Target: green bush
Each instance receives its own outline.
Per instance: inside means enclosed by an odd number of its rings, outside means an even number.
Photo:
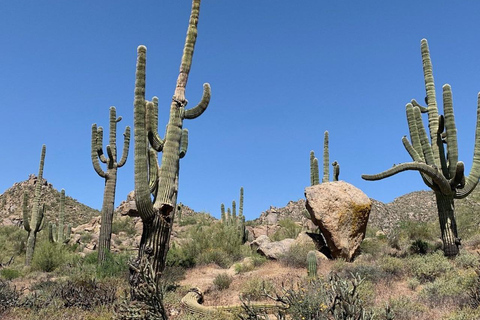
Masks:
[[[418,279],[422,283],[429,282],[433,281],[441,275],[451,271],[453,267],[449,260],[440,251],[435,253],[429,254],[421,256],[418,255],[409,257],[406,262],[410,274]]]
[[[235,262],[243,258],[245,252],[239,232],[237,227],[227,225],[218,222],[209,224],[197,223],[190,231],[189,236],[190,240],[186,244],[182,245],[182,255],[186,261],[194,260],[194,264],[202,264],[215,263],[222,267],[227,268]]]
[[[44,241],[37,245],[32,261],[31,265],[34,270],[39,270],[45,272],[51,272],[64,263],[66,259],[67,253],[63,245],[55,243],[52,243],[48,241]]]
[[[112,222],[112,233],[118,235],[120,231],[121,232],[125,232],[128,236],[132,236],[136,234],[135,225],[132,218],[130,217],[126,217],[121,219],[117,219]]]
[[[270,293],[273,291],[273,285],[270,281],[266,281],[258,277],[253,277],[244,282],[240,290],[240,296],[244,299],[252,301],[260,300],[265,298],[265,292]]]
[[[0,274],[3,278],[7,280],[11,280],[17,278],[21,276],[21,272],[18,270],[10,268],[4,268],[0,270]]]
[[[465,269],[470,268],[474,268],[478,269],[480,266],[479,255],[477,254],[473,254],[467,251],[463,250],[464,251],[461,251],[459,255],[455,257],[455,265],[459,268]]]
[[[469,299],[468,290],[473,287],[477,278],[477,274],[471,269],[469,270],[458,270],[458,272],[450,272],[439,277],[432,282],[425,284],[420,293],[420,296],[428,302],[432,306],[436,306],[444,304],[450,304],[465,305]]]
[[[384,256],[386,257],[382,257],[379,261],[379,265],[380,267],[385,273],[394,277],[399,277],[403,275],[405,267],[405,264],[403,260],[399,258],[388,256]]]
[[[278,224],[280,228],[271,236],[271,240],[274,241],[280,241],[288,238],[295,239],[301,231],[302,227],[297,224],[291,219],[287,218],[278,222]]]
[[[229,275],[225,273],[220,273],[222,274],[219,274],[214,278],[213,283],[217,290],[221,290],[228,289],[230,285],[233,280]]]
[[[293,244],[285,254],[279,257],[279,262],[288,267],[301,268],[307,268],[307,259],[306,259],[308,252],[312,250],[316,250],[315,246],[312,242],[311,244]]]

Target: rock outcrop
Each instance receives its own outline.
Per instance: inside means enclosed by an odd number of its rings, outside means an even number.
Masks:
[[[266,235],[262,235],[259,237],[250,244],[251,248],[260,254],[270,259],[274,259],[276,260],[287,253],[290,248],[295,241],[294,239],[286,239],[279,241],[272,242]]]
[[[360,244],[364,237],[372,203],[370,199],[359,189],[348,183],[341,181],[323,183],[305,188],[306,203],[306,207],[311,216],[312,222],[319,227],[327,243],[333,258],[343,258],[350,262],[353,259],[359,248]]]

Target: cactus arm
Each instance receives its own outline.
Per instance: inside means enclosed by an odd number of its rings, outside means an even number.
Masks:
[[[162,151],[165,141],[159,136],[158,131],[158,98],[154,97],[151,102],[147,103],[146,109],[147,115],[146,113],[147,120],[146,121],[149,142],[153,149],[154,149],[158,152]]]
[[[426,164],[429,165],[434,165],[438,167],[437,163],[439,163],[440,162],[436,161],[432,147],[429,142],[428,136],[422,121],[420,109],[418,108],[414,108],[414,110],[413,110],[416,122],[416,125],[418,132],[419,137],[425,159]],[[437,157],[438,155],[438,149],[437,151]],[[436,122],[437,122],[438,125],[438,119]],[[435,132],[437,131],[436,129]]]
[[[138,55],[137,58],[134,106],[134,141],[135,139],[134,150],[135,162],[134,166],[135,188],[135,200],[138,212],[142,220],[146,221],[150,220],[154,217],[155,213],[150,197],[150,191],[148,183],[148,160],[147,137],[146,130],[145,79],[146,51],[146,46],[139,46],[137,50]]]
[[[56,231],[56,225],[53,223],[49,223],[48,226],[48,236],[49,242],[53,243],[58,242],[58,237]]]
[[[332,164],[333,168],[333,181],[338,181],[340,172],[340,166],[338,162],[336,161],[335,160]]]
[[[149,157],[148,161],[149,165],[149,183],[150,193],[155,195],[158,187],[158,160],[156,156],[156,151],[151,148],[150,147],[149,153]]]
[[[26,192],[24,192],[23,197],[23,204],[22,208],[23,216],[23,221],[24,229],[28,232],[32,231],[31,230],[28,215],[29,214],[28,209],[28,197]]]
[[[421,106],[414,98],[413,100],[412,98],[411,103],[414,107],[418,107],[420,109],[421,113],[426,113],[428,112],[428,108],[426,107]]]
[[[179,157],[180,159],[184,157],[186,155],[188,147],[188,130],[183,128],[182,133],[180,146],[180,150]]]
[[[102,163],[107,163],[107,160],[105,156],[102,148],[103,146],[103,128],[101,125],[97,130],[97,134],[96,139],[97,137],[96,143],[97,143],[96,147],[97,149],[97,153],[99,158]]]
[[[115,150],[114,146],[108,145],[106,147],[108,158],[108,168],[114,168],[115,155],[114,154]],[[106,175],[108,176],[108,171]]]
[[[109,157],[109,164],[113,164],[116,160],[117,155],[116,144],[116,126],[117,122],[121,121],[121,117],[117,118],[116,115],[116,108],[112,105],[109,109],[110,113],[109,126],[109,139],[110,153],[108,153]]]
[[[445,131],[444,133],[445,127],[445,119],[443,115],[440,115],[438,121],[439,125],[436,136],[436,141],[439,152],[440,162],[443,175],[447,178],[447,179],[451,177],[448,166],[447,161],[447,159],[445,155],[444,142],[444,135],[446,135]]]
[[[243,216],[243,211],[244,195],[244,189],[242,186],[240,189],[239,211],[239,215]]]
[[[310,182],[311,186],[313,186],[315,181],[314,174],[314,161],[315,157],[313,149],[311,152],[310,150]]]
[[[433,134],[435,134],[438,127],[438,111],[434,81],[432,65],[428,45],[427,39],[421,39],[421,51],[423,67],[425,85],[427,97],[428,109],[428,116],[429,128],[431,135],[431,141],[434,141],[435,136],[434,138]],[[432,146],[433,150],[432,150],[434,158],[435,163],[426,163],[430,164],[434,164],[438,167],[440,166],[439,151],[437,146],[434,143]]]
[[[423,162],[423,159],[418,153],[415,149],[410,143],[406,137],[405,135],[402,139],[403,144],[405,148],[412,158],[413,162]],[[428,187],[432,189],[434,188],[433,184],[432,179],[423,173],[420,173],[421,176],[424,182]]]
[[[94,169],[100,177],[101,177],[105,178],[105,173],[100,166],[99,160],[99,153],[97,153],[97,143],[99,135],[96,124],[92,124],[92,129],[91,150],[91,156],[92,162]]]
[[[122,153],[122,157],[120,161],[119,163],[118,161],[117,167],[121,167],[126,163],[129,151],[130,141],[130,128],[131,127],[127,126],[123,135],[124,137],[124,144]]]
[[[39,208],[38,213],[38,215],[35,231],[38,232],[44,229],[47,223],[46,219],[44,219],[46,210],[45,209],[45,204],[44,204]]]
[[[314,185],[316,185],[320,183],[319,172],[319,168],[318,159],[315,157],[313,161],[314,175]]]
[[[447,84],[443,86],[443,96],[444,110],[445,124],[447,136],[447,154],[448,160],[449,178],[455,177],[456,173],[456,167],[458,160],[457,132],[454,116],[452,98],[451,86]]]
[[[371,181],[380,180],[394,175],[401,172],[410,170],[417,171],[425,174],[432,179],[432,180],[442,194],[447,195],[453,194],[449,183],[438,170],[438,169],[432,166],[428,165],[424,163],[414,162],[409,162],[396,165],[389,169],[381,173],[372,175],[362,175],[363,179]]]
[[[201,115],[207,108],[211,97],[211,89],[209,84],[205,83],[203,86],[203,92],[201,100],[198,105],[193,108],[186,110],[185,111],[184,115],[184,119],[194,119]]]
[[[415,157],[414,161],[423,161],[424,163],[424,154],[422,148],[421,141],[418,133],[417,124],[414,111],[414,106],[413,108],[412,104],[407,104],[406,107],[406,113],[407,121],[409,129],[410,137],[412,144],[413,149],[415,150],[419,157]],[[412,159],[413,157],[411,153]]]
[[[329,176],[329,135],[328,131],[324,131],[324,137],[323,156],[323,175],[322,182],[329,182],[330,177]]]
[[[480,91],[477,96],[477,117],[475,138],[474,153],[472,166],[469,174],[466,178],[465,186],[461,189],[457,189],[456,192],[455,198],[459,199],[464,198],[470,194],[475,188],[478,183],[480,176]]]

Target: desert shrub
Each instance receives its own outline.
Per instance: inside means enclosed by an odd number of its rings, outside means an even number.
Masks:
[[[85,273],[90,275],[81,278],[90,278],[93,276],[99,279],[119,277],[126,277],[128,273],[128,269],[129,259],[132,257],[128,254],[124,253],[113,253],[107,250],[106,254],[106,258],[104,262],[98,265],[98,253],[94,252],[87,254],[83,260],[77,262],[80,268],[86,271]]]
[[[167,266],[177,266],[185,268],[189,268],[195,266],[195,257],[190,250],[187,250],[180,246],[179,246],[173,242],[167,254],[166,263]]]
[[[359,293],[362,281],[357,275],[353,276],[351,280],[346,280],[341,278],[336,274],[333,273],[325,280],[321,278],[313,281],[306,281],[294,287],[283,289],[281,294],[276,294],[277,301],[289,307],[282,312],[287,314],[289,319],[316,319],[320,320],[333,319],[356,319],[360,320],[373,319],[373,314],[365,309],[363,301]],[[285,315],[280,314],[276,317],[280,319],[286,319]]]
[[[0,274],[3,278],[7,280],[11,280],[17,278],[21,276],[21,272],[19,270],[10,268],[4,268],[0,270]]]
[[[458,310],[455,310],[450,313],[443,318],[445,320],[463,320],[476,319],[480,319],[480,309],[470,308],[472,307],[466,307]]]
[[[19,302],[20,293],[17,291],[15,287],[11,286],[9,282],[8,281],[0,280],[0,315],[6,310],[9,308],[16,307]]]
[[[443,274],[452,270],[452,265],[448,259],[440,252],[430,254],[421,256],[417,255],[409,257],[406,264],[410,274],[418,279],[422,283],[431,282]]]
[[[205,224],[201,223],[192,228],[189,235],[190,241],[183,245],[182,247],[185,252],[185,256],[195,261],[195,264],[201,264],[216,263],[222,267],[228,267],[235,261],[237,261],[243,257],[242,241],[239,235],[238,229],[234,226],[216,223]]]
[[[228,289],[230,285],[233,280],[229,275],[225,273],[220,273],[222,274],[219,274],[214,278],[213,283],[215,287],[217,290],[221,290]]]
[[[473,254],[467,251],[463,250],[464,251],[461,251],[459,255],[455,257],[455,264],[457,267],[465,269],[470,268],[479,268],[480,266],[480,262],[479,260],[480,256],[477,254]]]
[[[135,225],[132,218],[130,217],[126,217],[121,219],[117,219],[112,222],[112,232],[113,234],[117,234],[120,232],[125,232],[127,235],[132,236],[136,234]]]
[[[424,305],[413,299],[409,296],[401,296],[397,298],[390,299],[388,304],[392,314],[395,315],[393,319],[398,320],[402,320],[419,319],[424,313],[428,312],[428,308]]]
[[[360,246],[360,248],[362,255],[368,254],[372,256],[373,258],[377,258],[385,253],[388,247],[388,242],[386,238],[365,238],[362,242]]]
[[[416,288],[420,285],[420,281],[416,278],[415,277],[413,278],[408,279],[407,284],[408,288],[413,291],[417,289]]]
[[[295,239],[301,231],[302,227],[297,224],[291,219],[287,218],[278,222],[279,228],[271,237],[272,242],[273,241],[280,241],[288,238]]]
[[[428,253],[429,251],[430,253],[430,247],[428,243],[427,242],[420,239],[417,239],[412,242],[409,248],[409,253],[412,254],[419,254],[423,255]]]
[[[279,262],[286,266],[290,267],[299,268],[306,268],[307,264],[306,258],[309,251],[316,249],[314,244],[296,244],[294,243],[285,254],[279,257]]]
[[[182,217],[182,220],[179,221],[179,224],[180,226],[193,225],[197,223],[197,221],[194,216],[185,216],[187,217]]]
[[[399,277],[403,275],[404,271],[405,265],[403,260],[399,258],[388,256],[384,256],[386,257],[382,257],[379,261],[379,265],[382,270],[387,274],[394,277]]]
[[[63,302],[64,307],[78,307],[87,310],[91,310],[97,306],[110,305],[115,302],[116,288],[112,283],[104,282],[98,282],[94,280],[81,280],[79,281],[68,281],[62,284],[60,284],[56,290],[56,294]]]
[[[80,242],[83,243],[88,243],[93,240],[93,236],[92,233],[88,232],[84,232],[81,236],[80,238]]]
[[[242,287],[240,289],[240,296],[244,299],[253,301],[260,300],[265,298],[265,293],[271,293],[273,290],[273,285],[270,281],[266,281],[258,277],[252,277],[243,283]]]
[[[25,246],[27,235],[23,228],[21,228],[14,226],[0,226],[0,262],[3,262],[11,257],[15,255],[24,255],[26,247]]]
[[[51,272],[65,262],[67,253],[63,246],[60,244],[44,241],[37,246],[33,257],[31,265],[34,270],[39,270],[45,272]]]
[[[463,305],[467,303],[469,298],[468,293],[469,289],[473,287],[476,281],[477,276],[474,270],[458,270],[458,272],[449,272],[439,277],[432,282],[425,284],[420,293],[421,297],[426,300],[429,305],[434,306],[445,304],[452,304]]]
[[[437,238],[438,228],[434,223],[421,222],[408,220],[400,222],[398,226],[389,234],[388,238],[388,242],[390,246],[399,250],[404,254],[409,253],[412,248],[414,250],[418,248],[416,245],[423,245],[423,243],[433,243],[428,246],[434,248],[433,244],[436,238]],[[412,247],[412,244],[419,240],[421,241]],[[421,247],[422,249],[425,247]]]

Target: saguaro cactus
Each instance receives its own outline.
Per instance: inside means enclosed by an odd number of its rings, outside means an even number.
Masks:
[[[244,190],[242,186],[240,189],[239,209],[239,216],[243,216],[243,210],[244,194]]]
[[[458,161],[457,132],[454,118],[451,87],[447,84],[443,86],[443,101],[444,115],[439,115],[437,105],[432,66],[427,40],[421,39],[421,50],[426,93],[426,99],[427,107],[420,106],[414,99],[406,105],[406,112],[410,135],[410,141],[404,136],[402,141],[413,162],[399,164],[381,173],[373,175],[361,175],[364,180],[378,180],[389,177],[403,171],[412,170],[418,171],[426,185],[435,192],[442,239],[446,256],[454,256],[458,254],[460,242],[458,235],[454,212],[454,199],[461,199],[471,193],[477,184],[480,176],[480,92],[478,95],[476,133],[472,168],[469,175],[465,178],[463,162]],[[430,141],[421,118],[421,113],[428,113]],[[446,144],[446,153],[443,145]]]
[[[325,130],[324,135],[323,160],[323,171],[322,182],[327,182],[330,180],[329,163],[329,132]],[[315,156],[313,149],[310,153],[310,174],[311,186],[316,185],[320,183],[319,172],[319,167],[318,160]],[[332,164],[333,168],[333,181],[338,181],[339,171],[340,171],[338,162],[334,161]]]
[[[317,276],[317,263],[316,252],[312,250],[308,252],[307,257],[307,269],[308,277],[311,278],[316,278]]]
[[[135,89],[134,112],[135,166],[135,197],[138,214],[141,218],[143,223],[143,231],[140,244],[138,261],[142,264],[143,259],[150,259],[157,280],[164,269],[175,212],[178,189],[179,167],[179,159],[186,155],[188,143],[188,131],[183,129],[183,120],[197,118],[204,112],[208,105],[210,98],[210,86],[205,84],[202,98],[199,104],[193,108],[186,110],[187,101],[185,97],[185,90],[191,66],[194,48],[197,36],[197,26],[199,14],[200,0],[193,0],[189,24],[178,77],[170,108],[170,116],[164,140],[157,133],[158,122],[158,99],[154,98],[152,102],[146,102],[145,93],[146,46],[138,46],[138,50]],[[159,167],[157,156],[153,149],[158,152],[163,151],[161,163]],[[152,203],[151,191],[153,195]]]
[[[68,243],[70,239],[71,229],[71,224],[69,224],[65,231],[65,190],[63,189],[61,190],[60,199],[59,212],[58,227],[54,224],[49,224],[49,240],[52,242],[56,242],[62,244]]]
[[[114,209],[116,183],[117,179],[117,169],[123,166],[127,159],[129,149],[130,135],[130,126],[125,127],[124,138],[123,154],[120,161],[117,163],[116,130],[117,123],[123,118],[116,116],[116,109],[112,106],[110,110],[109,137],[109,144],[106,148],[108,158],[104,156],[103,147],[103,127],[97,127],[96,123],[92,125],[91,156],[93,166],[98,175],[105,179],[104,195],[102,207],[101,224],[98,246],[98,262],[101,263],[106,259],[106,251],[110,250],[111,242],[112,224]],[[107,170],[105,171],[101,168],[99,160],[107,165]]]
[[[31,218],[29,218],[29,214],[27,206],[28,202],[28,198],[26,193],[24,193],[23,204],[23,222],[24,228],[28,233],[26,248],[26,256],[25,265],[29,266],[33,257],[36,241],[36,237],[37,233],[43,229],[44,225],[44,214],[45,210],[44,205],[40,206],[41,189],[43,178],[44,161],[46,152],[46,147],[44,144],[42,147],[41,156],[38,173],[33,202],[31,213]]]

